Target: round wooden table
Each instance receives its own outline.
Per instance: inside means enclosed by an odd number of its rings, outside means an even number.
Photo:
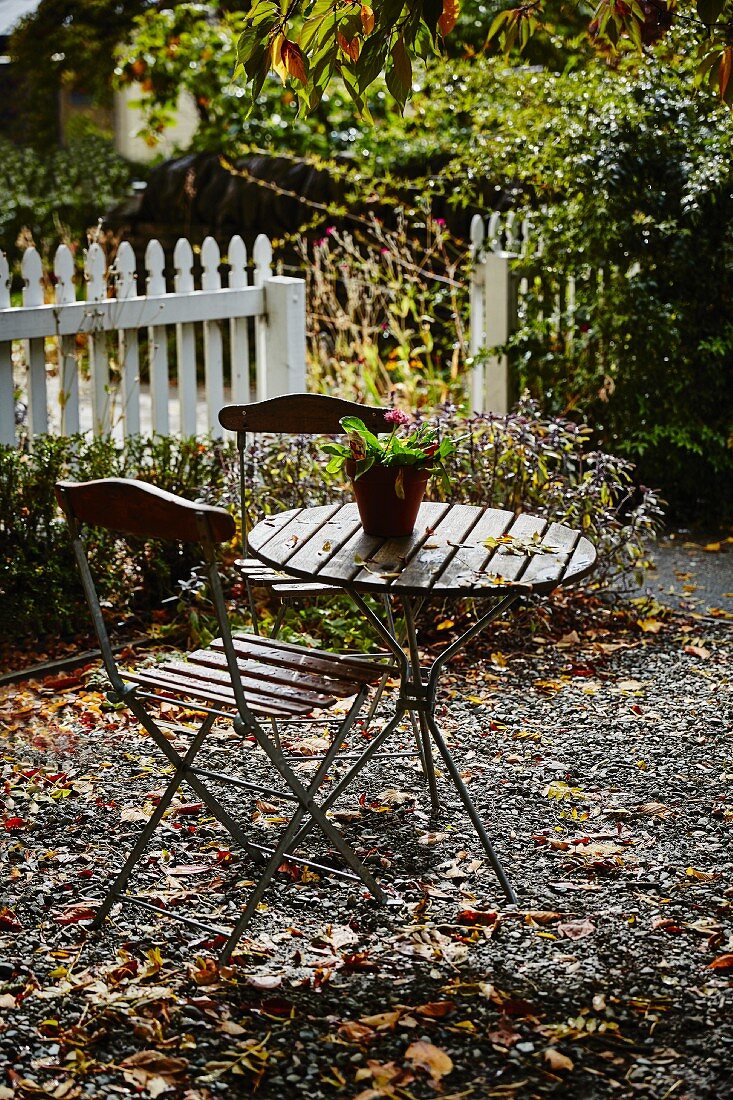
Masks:
[[[435,719],[435,700],[440,673],[446,662],[526,593],[547,593],[559,586],[577,582],[591,572],[597,559],[594,547],[580,532],[534,515],[465,505],[427,502],[421,506],[413,535],[405,538],[382,538],[364,534],[355,503],[289,510],[261,520],[249,534],[249,548],[266,564],[302,580],[330,584],[346,590],[395,655],[400,673],[400,688],[394,715],[329,794],[322,808],[332,805],[409,712],[417,716],[421,738],[421,759],[435,814],[440,808],[430,742],[438,749],[450,777],[505,892],[513,904],[517,899]],[[421,664],[415,620],[420,607],[431,597],[493,597],[491,606],[475,623],[428,664]],[[404,647],[390,615],[385,623],[363,599],[366,592],[399,597],[404,611]],[[301,840],[310,825],[296,839]]]

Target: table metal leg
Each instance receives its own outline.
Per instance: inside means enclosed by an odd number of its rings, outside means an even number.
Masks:
[[[449,774],[500,883],[507,897],[511,904],[517,904],[517,896],[508,880],[481,819],[477,811],[433,716],[429,714],[426,719],[431,731],[432,737],[442,756]]]

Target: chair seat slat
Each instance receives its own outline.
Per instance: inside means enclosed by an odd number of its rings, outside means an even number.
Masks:
[[[166,691],[206,702],[232,707],[236,705],[233,691],[228,692],[223,688],[217,690],[212,686],[206,686],[187,677],[175,676],[169,673],[155,674],[146,670],[143,674],[133,673],[125,673],[125,679],[146,687],[152,687],[159,691]],[[247,703],[254,712],[285,718],[292,716],[308,714],[312,708],[310,704],[297,705],[285,701],[280,697],[245,692]]]
[[[286,665],[293,668],[329,674],[339,678],[347,676],[358,683],[365,684],[377,681],[391,667],[384,664],[360,660],[329,652],[308,650],[304,647],[259,635],[235,635],[233,639],[235,651],[242,656],[254,656],[267,661]],[[211,644],[212,649],[222,649],[221,639],[216,639]]]
[[[354,694],[362,684],[355,684],[352,679],[332,677],[326,678],[288,668],[274,669],[270,666],[256,661],[238,662],[239,670],[257,683],[262,680],[287,686],[303,687],[297,692],[300,698],[307,691],[315,692],[319,697],[326,695],[336,695],[343,698]],[[189,654],[188,662],[209,671],[214,679],[222,678],[225,682],[229,682],[229,672],[224,653],[205,650]]]
[[[293,676],[273,675],[266,665],[246,666],[242,669],[241,681],[246,692],[260,689],[262,694],[271,694],[278,699],[291,700],[298,705],[309,702],[312,707],[324,706],[324,702],[336,694],[336,690],[328,691],[331,681],[314,686],[307,685]],[[231,681],[226,663],[218,667],[213,667],[204,661],[198,662],[170,661],[158,666],[161,671],[184,676],[200,683],[224,686],[228,693]],[[347,694],[354,694],[354,686],[346,684]],[[267,685],[276,685],[271,691]]]

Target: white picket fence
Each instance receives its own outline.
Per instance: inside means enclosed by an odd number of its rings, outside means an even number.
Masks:
[[[173,255],[174,292],[166,290],[164,250],[158,240],[150,240],[145,253],[146,281],[144,293],[138,288],[134,253],[129,243],[123,241],[109,270],[103,247],[92,243],[85,257],[85,298],[77,302],[74,257],[68,246],[61,245],[54,256],[55,302],[46,302],[41,258],[33,247],[25,251],[21,267],[24,283],[21,306],[11,306],[8,259],[0,251],[0,444],[16,443],[15,391],[18,387],[27,406],[27,433],[30,438],[54,430],[68,435],[89,427],[97,434],[169,434],[175,429],[186,435],[209,431],[215,438],[223,435],[216,416],[223,403],[268,398],[305,389],[305,283],[300,279],[272,275],[272,244],[261,234],[253,247],[254,273],[249,285],[247,251],[240,236],[232,237],[224,261],[229,267],[227,287],[222,287],[220,250],[214,238],[206,238],[200,250],[201,288],[194,286],[194,250],[187,239],[179,239]],[[203,352],[203,393],[197,383],[197,342]],[[141,368],[149,378],[148,386],[141,386]]]
[[[543,242],[530,219],[514,211],[494,212],[486,219],[478,215],[472,219],[469,352],[474,360],[470,373],[470,398],[474,411],[504,414],[510,410],[518,395],[512,364],[501,350],[517,327],[520,318],[530,316],[542,323],[549,341],[571,353],[578,335],[577,303],[593,301],[602,293],[610,271],[589,266],[565,273],[549,271],[543,261]],[[598,362],[603,361],[604,347],[597,341],[594,353]]]

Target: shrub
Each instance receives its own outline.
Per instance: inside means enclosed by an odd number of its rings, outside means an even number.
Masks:
[[[88,629],[88,614],[81,591],[66,526],[56,507],[52,486],[63,477],[80,480],[111,476],[135,477],[181,495],[239,510],[236,452],[232,444],[162,438],[130,440],[124,450],[109,439],[39,437],[29,455],[8,447],[0,448],[0,627],[6,638],[66,635]],[[645,541],[656,532],[662,511],[652,491],[634,488],[630,463],[593,449],[589,428],[559,417],[542,418],[535,404],[525,399],[511,416],[463,418],[449,405],[430,418],[441,432],[463,439],[448,464],[452,480],[450,498],[467,503],[537,512],[582,529],[599,549],[599,567],[593,579],[630,577],[643,566]],[[147,621],[165,598],[181,594],[199,558],[195,549],[160,543],[133,544],[99,531],[91,544],[92,565],[101,597]],[[324,478],[325,457],[313,437],[255,437],[247,452],[247,477],[261,506],[252,519],[289,508],[317,505],[351,497],[344,482]],[[446,493],[435,480],[429,495],[440,500]]]
[[[194,441],[165,438],[131,440],[124,451],[110,439],[43,436],[34,441],[34,450],[28,454],[11,447],[0,447],[0,630],[5,638],[71,634],[89,629],[89,616],[80,585],[67,528],[57,508],[53,490],[56,481],[66,478],[81,481],[108,476],[132,476],[192,499],[209,499],[224,495],[227,466],[221,446]],[[135,614],[146,614],[175,589],[176,581],[188,578],[198,559],[196,549],[152,542],[134,548],[114,535],[99,531],[90,542],[92,566],[100,595]]]

